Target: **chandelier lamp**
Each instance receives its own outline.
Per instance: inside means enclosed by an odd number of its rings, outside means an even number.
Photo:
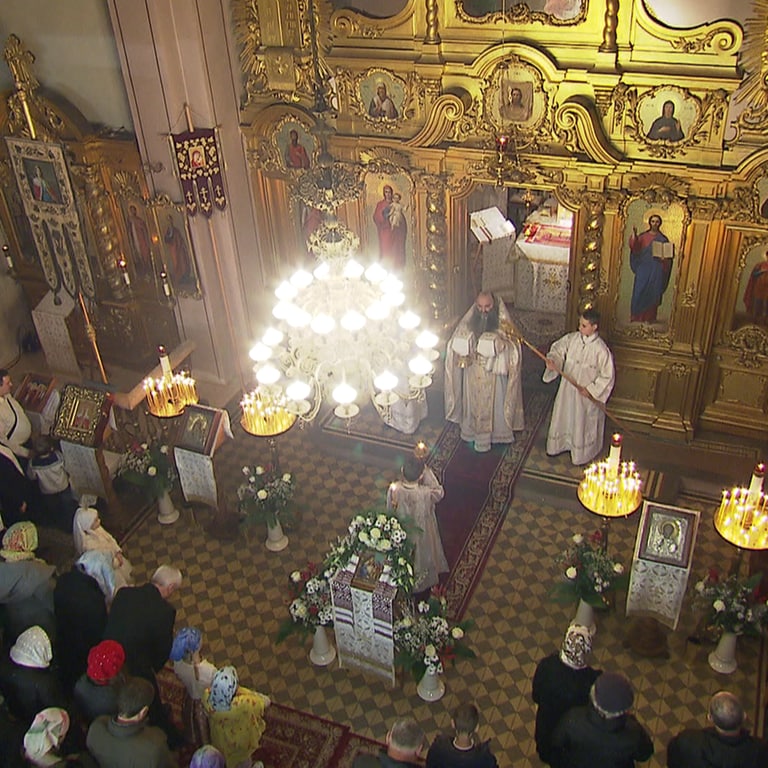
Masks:
[[[585,469],[583,478],[579,485],[577,493],[580,501],[591,512],[603,517],[603,546],[607,548],[610,518],[627,517],[638,509],[642,500],[641,483],[634,461],[621,462],[622,435],[613,433],[608,459],[593,463]]]
[[[309,240],[309,247],[318,260],[313,272],[301,269],[279,285],[275,292],[277,301],[272,311],[274,322],[250,351],[258,388],[247,397],[279,403],[288,413],[305,421],[313,421],[324,401],[333,401],[335,415],[348,420],[359,413],[360,403],[369,398],[382,416],[398,401],[419,398],[431,384],[439,337],[422,326],[421,318],[406,306],[402,280],[375,262],[366,267],[353,257],[359,246],[359,239],[334,218],[320,226]]]

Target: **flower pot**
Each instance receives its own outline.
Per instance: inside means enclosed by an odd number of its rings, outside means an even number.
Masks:
[[[288,546],[289,540],[283,531],[279,520],[277,520],[274,526],[267,524],[267,538],[265,542],[265,546],[269,551],[276,552],[281,551]]]
[[[310,661],[317,666],[326,666],[332,663],[336,656],[336,650],[330,643],[328,639],[326,628],[319,624],[314,632],[312,648],[309,654]]]
[[[737,668],[737,664],[735,655],[736,645],[738,635],[732,632],[723,631],[717,646],[708,656],[708,661],[711,667],[716,671],[722,674],[732,674]]]
[[[428,702],[432,702],[440,700],[444,695],[446,690],[445,685],[437,671],[427,670],[417,685],[417,693],[421,699]]]
[[[576,614],[571,623],[588,628],[593,637],[597,631],[593,606],[582,599],[579,599]]]
[[[160,524],[167,525],[174,523],[178,520],[180,512],[174,507],[173,502],[168,491],[166,489],[157,500],[158,508],[158,515],[157,519]]]

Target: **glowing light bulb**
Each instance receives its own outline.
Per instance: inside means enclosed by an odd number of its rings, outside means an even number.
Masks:
[[[347,405],[353,403],[357,396],[357,391],[351,386],[344,381],[332,390],[332,396],[335,401],[341,405]]]
[[[256,362],[264,362],[272,357],[272,349],[264,343],[258,342],[253,346],[249,352],[249,357]]]
[[[374,379],[374,383],[375,387],[383,391],[388,391],[394,389],[398,383],[398,379],[391,371],[384,371]]]
[[[260,367],[256,375],[256,379],[260,384],[271,385],[277,382],[281,375],[279,370],[275,366],[268,364]]]

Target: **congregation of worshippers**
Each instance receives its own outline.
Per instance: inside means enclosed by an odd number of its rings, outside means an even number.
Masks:
[[[263,739],[269,696],[241,684],[236,668],[205,659],[205,639],[197,627],[177,626],[173,594],[183,587],[183,574],[172,564],[160,564],[146,583],[133,572],[129,554],[102,525],[96,498],[75,497],[55,443],[43,435],[33,435],[30,423],[13,395],[10,373],[0,370],[0,497],[4,530],[0,555],[0,602],[2,606],[2,658],[0,662],[0,763],[4,766],[177,766],[182,754],[192,754],[183,763],[198,768],[243,768],[260,765],[251,758]],[[597,670],[590,665],[593,628],[571,624],[558,651],[544,648],[531,685],[536,710],[535,745],[540,761],[555,768],[621,768],[649,760],[657,748],[666,747],[669,768],[768,767],[768,746],[745,729],[745,711],[736,696],[724,690],[715,694],[701,715],[702,728],[684,730],[667,745],[655,745],[643,724],[632,713],[635,695],[631,680],[618,670]],[[459,425],[462,439],[482,454],[496,444],[511,443],[524,424],[521,339],[501,298],[481,291],[447,342],[445,361],[445,418]],[[589,309],[581,315],[577,329],[554,342],[541,363],[544,382],[561,378],[547,437],[547,454],[569,453],[574,464],[586,464],[602,450],[606,403],[614,384],[613,356],[599,333],[599,314]],[[426,735],[414,718],[401,718],[391,724],[379,754],[358,754],[354,767],[417,765],[494,768],[500,749],[479,737],[482,714],[470,700],[451,710],[451,733]],[[445,490],[423,457],[409,457],[401,468],[401,479],[388,490],[388,507],[415,523],[415,593],[427,594],[449,568],[434,511]],[[62,528],[72,534],[72,566],[62,572],[37,557],[38,524]],[[157,674],[170,664],[185,688],[181,722],[173,721],[161,697]]]

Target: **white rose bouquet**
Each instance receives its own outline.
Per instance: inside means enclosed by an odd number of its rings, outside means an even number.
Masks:
[[[562,569],[562,579],[553,588],[550,594],[557,602],[573,602],[581,599],[596,608],[608,608],[607,596],[611,591],[627,588],[628,577],[622,564],[612,559],[602,547],[602,533],[598,530],[588,537],[578,534],[573,535],[571,545],[557,557],[556,561]]]
[[[292,572],[289,577],[289,618],[278,628],[277,643],[296,632],[307,634],[314,631],[317,626],[333,626],[333,613],[329,580],[335,574],[326,569],[324,564],[308,562],[304,568]]]
[[[415,680],[420,680],[427,671],[437,674],[442,674],[445,662],[453,662],[457,657],[475,658],[475,654],[465,641],[466,631],[474,625],[470,619],[451,625],[447,619],[447,603],[443,590],[439,587],[434,587],[428,600],[420,602],[415,613],[407,613],[395,623],[394,630],[395,636],[396,666],[410,670]]]
[[[244,466],[241,470],[246,479],[238,488],[237,493],[239,511],[243,525],[251,525],[259,523],[275,526],[279,517],[281,522],[290,522],[290,514],[289,503],[294,493],[293,476],[289,473],[280,472],[270,465]]]
[[[717,569],[710,569],[707,577],[696,583],[694,604],[705,612],[705,619],[708,625],[729,632],[759,636],[768,628],[768,606],[765,595],[759,595],[759,588],[763,574],[757,573],[744,580],[733,575],[721,580]]]
[[[175,470],[171,459],[169,446],[155,442],[153,443],[134,443],[122,456],[117,475],[127,482],[143,489],[146,494],[153,500],[157,500],[163,493],[172,489],[176,478]]]

